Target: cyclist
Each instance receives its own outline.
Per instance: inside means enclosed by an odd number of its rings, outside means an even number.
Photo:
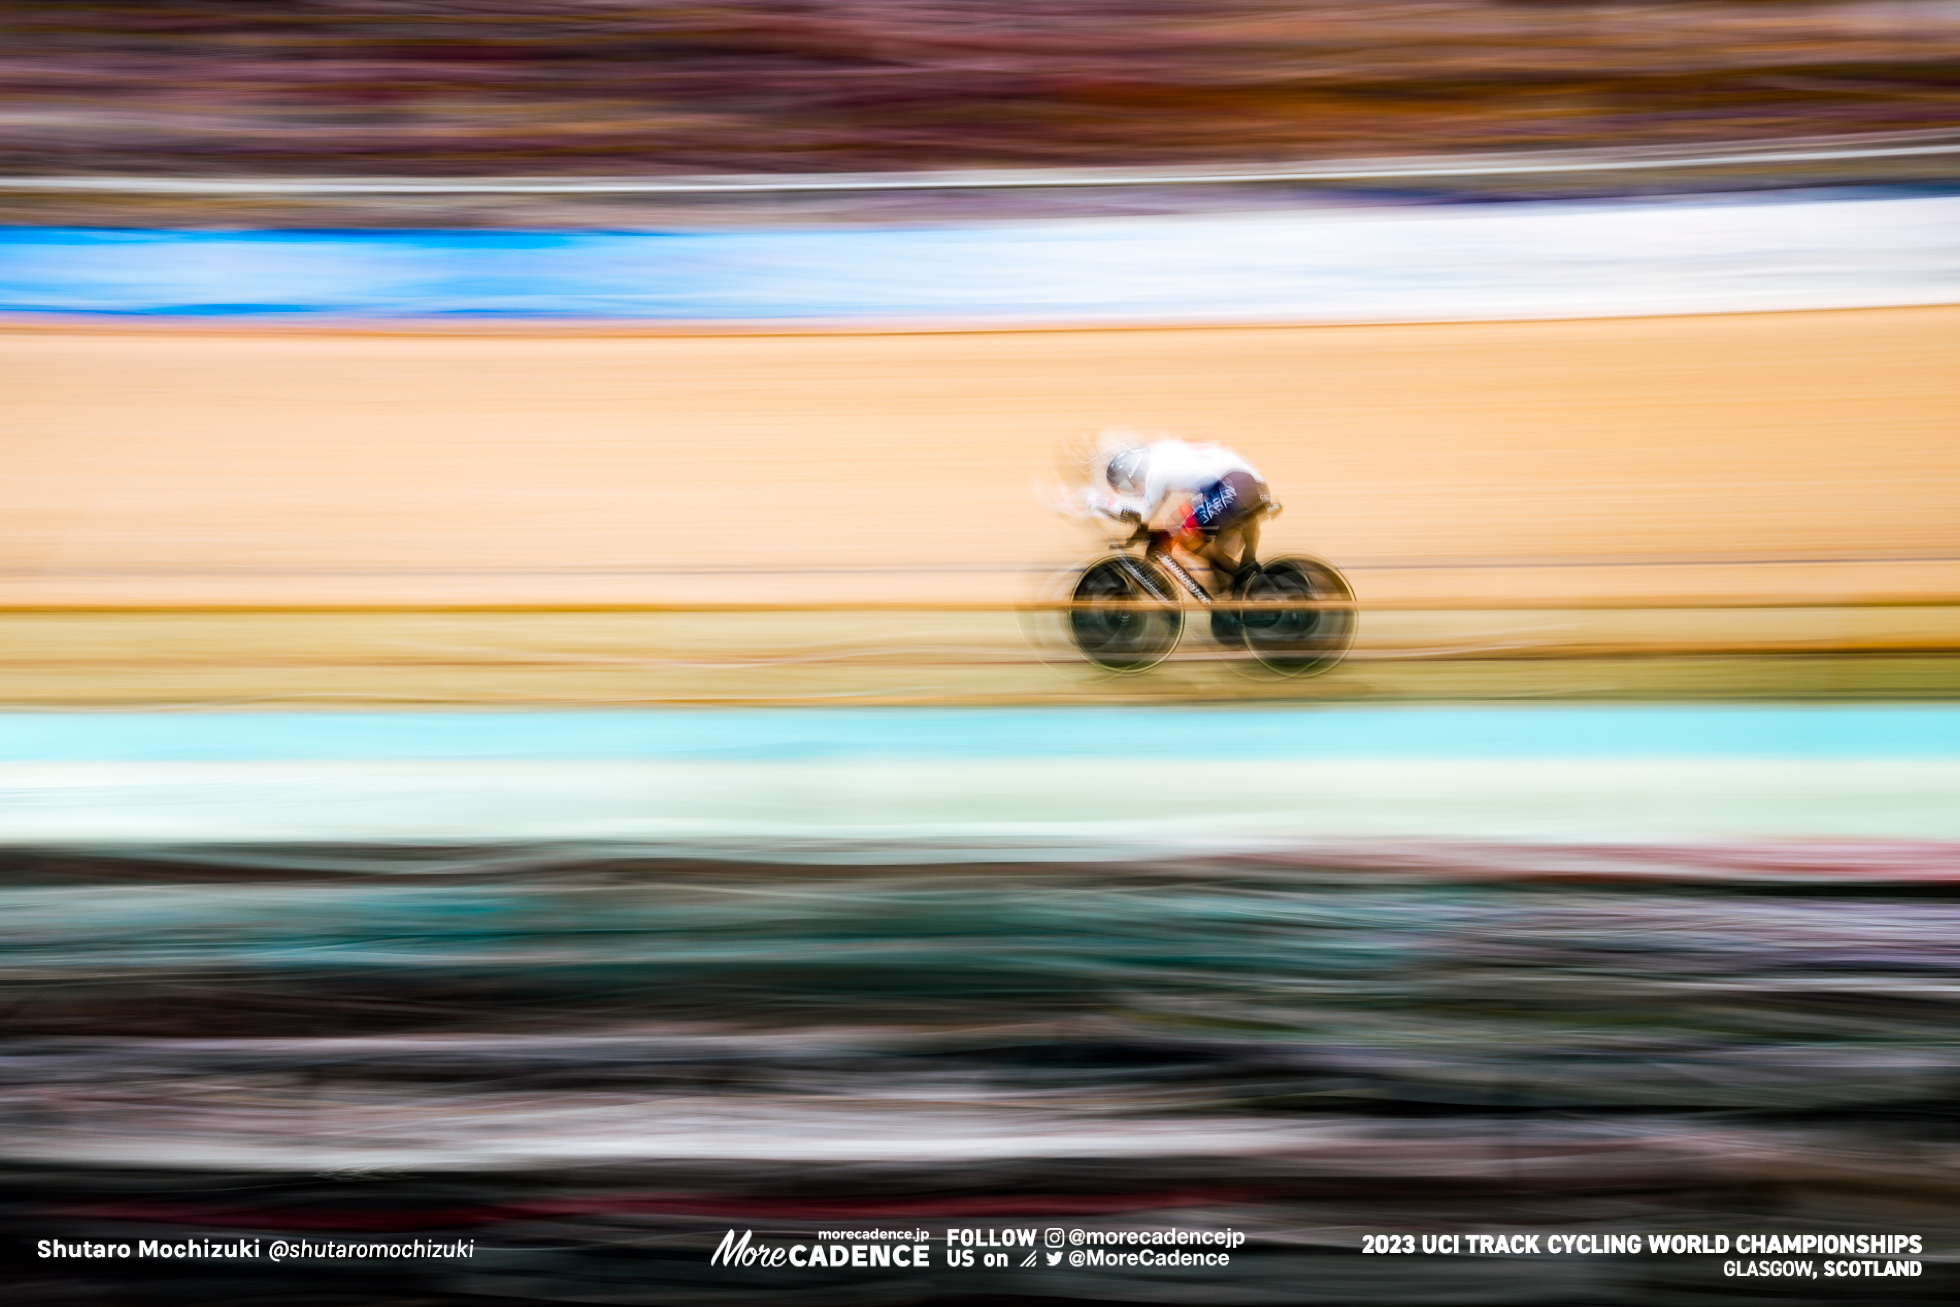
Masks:
[[[1146,442],[1125,432],[1108,432],[1091,466],[1091,478],[1080,494],[1088,510],[1118,520],[1131,520],[1160,533],[1151,544],[1150,553],[1161,553],[1174,542],[1199,557],[1236,588],[1255,571],[1261,518],[1279,509],[1258,471],[1236,451],[1213,442],[1194,443],[1168,437]]]

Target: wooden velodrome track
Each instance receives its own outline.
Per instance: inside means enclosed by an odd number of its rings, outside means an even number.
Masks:
[[[1960,591],[1960,307],[1759,315],[1409,326],[766,334],[490,330],[453,333],[36,329],[0,333],[9,450],[0,490],[0,603],[15,611],[17,666],[0,698],[64,697],[58,663],[119,662],[132,685],[146,674],[126,635],[51,624],[45,608],[210,606],[962,603],[1026,598],[1052,568],[1093,550],[1094,538],[1045,512],[1029,489],[1067,439],[1112,423],[1229,442],[1260,464],[1289,510],[1269,531],[1269,551],[1310,550],[1346,567],[1365,602],[1493,607],[1570,600],[1928,600]]]

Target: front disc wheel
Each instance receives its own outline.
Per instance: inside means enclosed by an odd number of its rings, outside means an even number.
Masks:
[[[1086,659],[1105,670],[1122,673],[1141,672],[1157,665],[1169,655],[1182,633],[1183,614],[1165,601],[1171,593],[1167,579],[1152,565],[1126,555],[1103,559],[1087,567],[1070,594],[1074,605],[1068,614],[1068,629],[1071,640]]]

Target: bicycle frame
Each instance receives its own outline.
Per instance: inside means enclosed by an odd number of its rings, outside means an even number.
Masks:
[[[1174,538],[1171,532],[1140,529],[1129,538],[1115,545],[1120,552],[1141,543],[1146,544],[1145,558],[1163,569],[1200,604],[1210,608],[1216,603],[1215,597],[1174,557]],[[1164,603],[1177,603],[1176,596],[1163,592],[1148,569],[1138,565],[1133,555],[1119,552],[1117,556],[1140,587]]]

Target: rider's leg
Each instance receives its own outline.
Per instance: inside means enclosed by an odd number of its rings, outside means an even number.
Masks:
[[[1232,589],[1243,583],[1255,566],[1259,534],[1259,519],[1253,516],[1219,532],[1205,543],[1201,551],[1207,562]]]
[[[1198,549],[1229,590],[1243,585],[1256,567],[1260,519],[1271,498],[1266,486],[1249,472],[1240,469],[1229,473],[1198,498],[1190,513],[1186,529],[1203,532],[1204,542]]]
[[[1257,513],[1248,516],[1237,528],[1241,546],[1236,565],[1237,578],[1242,583],[1251,571],[1257,568],[1257,553],[1260,535],[1261,519]]]

